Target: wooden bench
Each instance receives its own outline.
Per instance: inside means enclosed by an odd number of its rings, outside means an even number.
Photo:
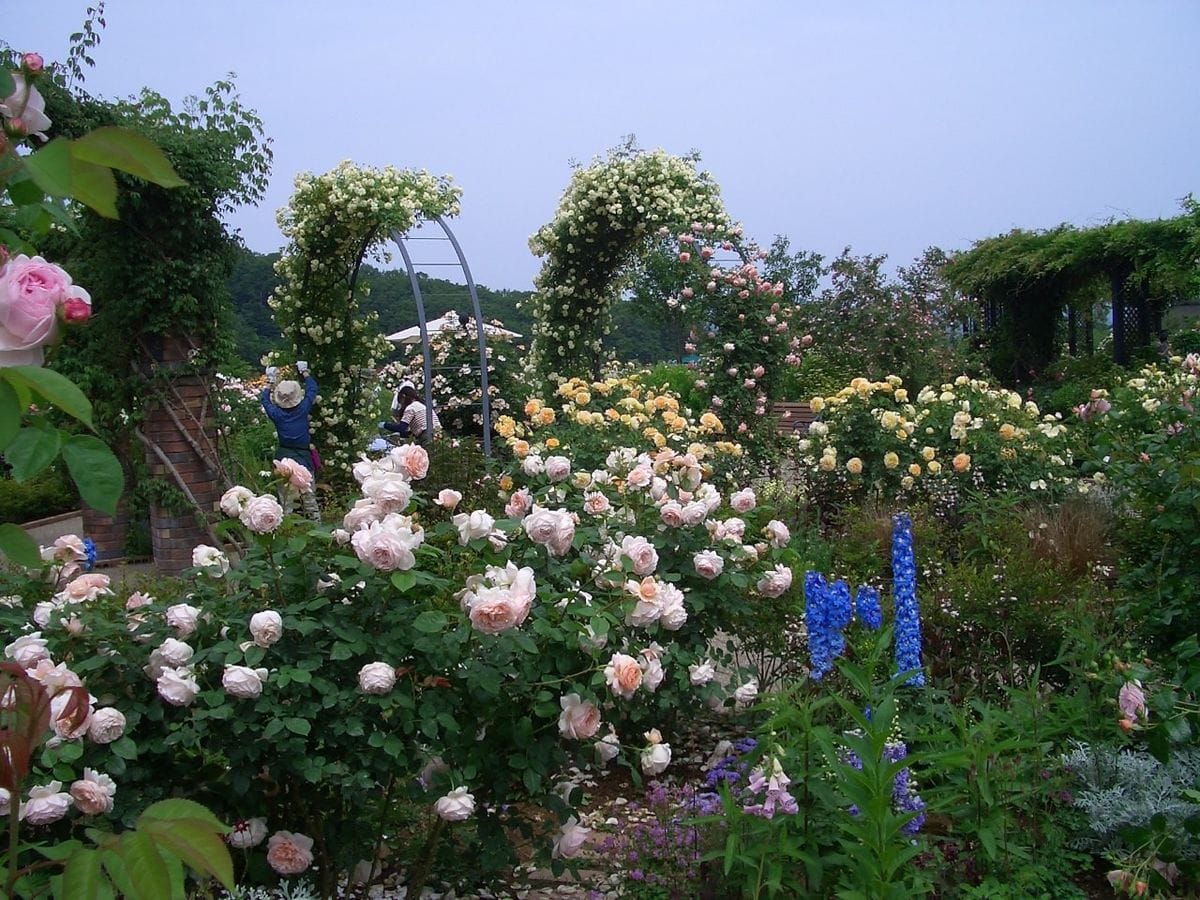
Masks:
[[[807,402],[776,401],[771,405],[771,414],[776,420],[776,429],[781,435],[801,437],[807,433],[810,424],[817,418]]]

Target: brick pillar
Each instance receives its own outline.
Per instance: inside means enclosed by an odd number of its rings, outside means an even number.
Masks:
[[[84,505],[82,511],[82,536],[91,538],[95,543],[97,564],[117,561],[125,558],[130,519],[123,497],[117,508],[117,516],[111,517]]]
[[[213,443],[213,423],[207,378],[189,374],[172,378],[170,389],[164,389],[161,400],[156,397],[148,400],[143,428],[146,437],[160,448],[186,484],[198,505],[198,509],[169,510],[153,504],[150,513],[150,526],[154,557],[157,567],[166,574],[176,574],[191,565],[191,553],[196,544],[212,542],[204,523],[209,519],[220,497],[221,487],[216,477],[193,445],[208,449]],[[161,345],[161,370],[186,361],[187,346],[181,339],[164,338]],[[146,459],[152,475],[178,487],[174,474],[150,448],[146,448]],[[169,413],[164,403],[171,405],[174,417]],[[181,433],[180,424],[187,433]]]

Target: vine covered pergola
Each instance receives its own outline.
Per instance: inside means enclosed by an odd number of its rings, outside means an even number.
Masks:
[[[1092,310],[1096,300],[1111,297],[1113,321],[1113,352],[1116,363],[1128,364],[1133,350],[1148,345],[1160,327],[1164,310],[1180,299],[1193,295],[1200,285],[1200,205],[1190,200],[1185,203],[1186,214],[1172,219],[1119,221],[1083,230],[1066,224],[1044,231],[1017,230],[977,242],[971,249],[955,256],[946,266],[943,273],[958,291],[977,298],[982,305],[984,327],[989,331],[993,370],[1020,381],[1033,377],[1056,357],[1062,336],[1059,328],[1066,312],[1066,337],[1070,353],[1077,354],[1082,331],[1084,352],[1092,352]]]

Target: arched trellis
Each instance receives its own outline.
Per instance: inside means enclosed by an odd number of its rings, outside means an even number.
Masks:
[[[491,416],[488,377],[488,363],[485,331],[477,289],[468,264],[459,242],[443,217],[438,215],[427,220],[439,226],[445,237],[439,240],[446,240],[451,244],[465,279],[472,305],[472,311],[476,325],[480,363],[482,434],[483,451],[486,458],[491,456]],[[393,230],[390,236],[399,249],[405,265],[413,292],[416,308],[423,355],[423,389],[426,414],[426,434],[433,434],[432,359],[425,307],[416,267],[425,263],[414,263],[408,247],[408,241],[412,240],[410,233]]]

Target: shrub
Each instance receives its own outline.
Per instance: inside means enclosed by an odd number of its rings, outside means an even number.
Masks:
[[[0,523],[22,523],[78,509],[80,504],[78,492],[59,464],[46,469],[24,482],[18,482],[10,478],[0,478]]]

